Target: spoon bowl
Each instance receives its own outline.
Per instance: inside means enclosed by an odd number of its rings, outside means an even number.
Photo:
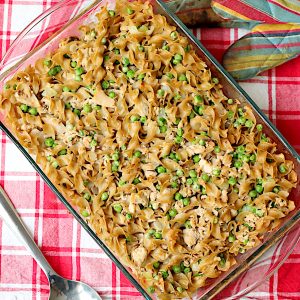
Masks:
[[[48,278],[50,286],[50,291],[49,300],[100,300],[102,299],[95,290],[88,285],[82,282],[66,279],[60,276],[53,270],[32,238],[29,233],[12,204],[8,196],[0,185],[0,216],[7,225],[16,235],[22,241],[29,252],[43,270]]]

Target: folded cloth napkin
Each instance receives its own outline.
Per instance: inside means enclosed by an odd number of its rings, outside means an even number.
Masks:
[[[223,56],[223,65],[236,79],[241,80],[248,79],[255,76],[263,71],[270,69],[296,57],[300,54],[300,0],[244,0],[240,1],[234,0],[172,0],[166,2],[188,26],[201,25],[205,26],[212,25],[247,28],[250,32],[230,46]]]

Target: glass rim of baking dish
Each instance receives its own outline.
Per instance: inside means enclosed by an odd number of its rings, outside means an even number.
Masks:
[[[217,70],[225,79],[233,87],[242,95],[268,127],[298,163],[300,162],[300,156],[271,122],[252,99],[214,57],[192,33],[184,24],[168,7],[166,3],[171,1],[154,0],[150,0],[150,5],[154,2],[159,5],[161,9],[183,33],[186,36],[192,41],[197,48],[200,49]],[[147,299],[152,299],[142,286],[97,235],[59,191],[31,156],[10,131],[1,120],[0,127],[2,130],[22,153],[37,172],[74,217],[100,247],[124,274],[139,292]],[[75,0],[61,0],[58,3],[46,10],[36,18],[26,27],[22,30],[4,55],[0,63],[0,81],[7,77],[8,74],[16,69],[39,50],[50,42],[54,37],[62,32],[75,21],[99,4],[107,0],[95,0],[77,15],[73,17],[59,29],[56,33],[52,34],[44,41],[28,53],[15,64],[2,72],[4,65],[6,59],[14,48],[29,31],[62,6]],[[300,211],[298,211],[265,242],[258,246],[253,253],[226,275],[223,280],[215,285],[200,298],[203,299],[210,299],[215,296],[246,270],[269,249],[275,244],[290,230],[295,227],[300,219]],[[269,276],[271,276],[281,265],[285,259],[283,259],[276,267]],[[263,282],[259,281],[250,287],[252,290]],[[289,252],[285,253],[285,258],[290,254],[293,248]]]

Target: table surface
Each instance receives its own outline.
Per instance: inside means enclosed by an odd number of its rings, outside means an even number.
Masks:
[[[140,295],[111,261],[85,232],[57,199],[11,142],[1,132],[0,159],[0,183],[5,189],[48,260],[53,267],[59,274],[72,279],[82,280],[96,288],[105,299],[143,299]],[[300,152],[300,56],[292,61],[240,84],[263,110],[298,152]],[[0,300],[47,299],[48,285],[46,277],[37,265],[27,253],[24,247],[14,237],[6,226],[0,222]],[[43,0],[0,0],[0,59],[21,30],[35,17],[59,1]],[[299,274],[300,258],[300,243],[275,275],[243,299],[300,299],[300,278]],[[233,42],[246,33],[243,29],[193,29],[194,33],[215,56],[220,62],[225,49]]]

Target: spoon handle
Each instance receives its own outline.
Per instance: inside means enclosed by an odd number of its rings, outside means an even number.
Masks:
[[[56,275],[56,273],[49,264],[36,244],[28,231],[21,220],[16,210],[10,200],[8,196],[0,185],[0,215],[3,220],[6,224],[15,234],[23,243],[32,256],[43,270],[48,277],[52,275]]]

